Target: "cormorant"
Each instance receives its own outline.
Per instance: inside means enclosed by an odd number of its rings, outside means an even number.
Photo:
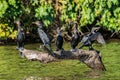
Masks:
[[[21,29],[21,24],[19,20],[14,22],[16,23],[16,24],[18,28],[17,41],[17,49],[20,50],[20,49],[23,50],[24,49],[24,45],[25,35],[22,28]]]
[[[89,50],[94,50],[94,48],[92,46],[93,42],[97,40],[99,42],[97,43],[105,44],[105,41],[103,37],[100,32],[97,32],[100,27],[96,28],[92,28],[91,33],[88,34],[84,36],[83,37],[81,41],[82,45],[79,49],[83,48],[84,46],[88,46],[89,48]]]
[[[56,51],[62,50],[63,42],[63,38],[61,32],[61,30],[58,26],[57,31],[58,35],[57,36],[56,43],[56,47],[57,47]]]
[[[47,35],[42,29],[43,27],[41,26],[43,26],[41,22],[40,21],[39,21],[32,22],[38,26],[38,32],[39,36],[43,43],[43,46],[47,47],[47,44],[53,56],[53,50],[52,50],[50,41]]]
[[[73,31],[71,43],[72,50],[70,50],[74,52],[78,49],[76,47],[80,41],[79,42],[80,38],[80,35],[79,34],[77,25],[75,24],[73,27]]]

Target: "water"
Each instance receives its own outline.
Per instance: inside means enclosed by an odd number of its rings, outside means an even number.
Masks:
[[[108,80],[106,79],[112,80],[116,80],[120,78],[120,59],[119,61],[120,53],[120,41],[110,41],[105,45],[103,46],[99,44],[95,44],[93,45],[95,49],[100,50],[102,54],[103,63],[105,64],[107,71],[105,72],[99,72],[93,71],[84,64],[81,62],[77,60],[62,60],[59,62],[54,62],[46,64],[41,63],[38,61],[30,61],[25,58],[21,58],[19,53],[16,49],[16,45],[12,45],[0,46],[0,80],[89,80]],[[28,49],[39,50],[39,45],[40,44],[28,44],[24,46]],[[70,48],[70,43],[65,43],[64,45],[64,49],[67,50],[71,49]],[[53,48],[55,51],[55,47],[53,43]],[[40,49],[42,52],[43,50]],[[86,47],[85,49],[87,49]]]

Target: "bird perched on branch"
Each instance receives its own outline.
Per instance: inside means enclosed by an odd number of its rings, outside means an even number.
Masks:
[[[17,48],[18,50],[21,49],[23,50],[24,49],[24,45],[25,35],[22,28],[21,29],[21,25],[20,20],[16,20],[18,21],[15,21],[15,25],[16,24],[18,29],[17,40]]]
[[[61,32],[61,30],[58,26],[57,31],[58,35],[57,36],[56,43],[56,47],[57,47],[56,51],[62,50],[63,48],[62,49],[63,43],[63,38]]]
[[[79,49],[83,48],[84,46],[88,46],[89,48],[89,50],[94,50],[94,48],[92,46],[93,42],[97,40],[99,42],[97,43],[105,44],[105,41],[103,37],[100,32],[97,31],[101,28],[99,27],[95,28],[93,27],[91,31],[91,32],[86,35],[84,35],[81,41],[82,45]]]
[[[80,40],[80,36],[78,30],[77,24],[75,23],[73,27],[73,31],[71,43],[72,50],[70,50],[74,52],[78,49],[76,47],[80,41],[78,40]]]
[[[53,52],[53,51],[51,47],[51,43],[46,33],[42,30],[43,26],[42,22],[38,21],[36,21],[32,23],[35,24],[38,26],[38,32],[39,36],[43,43],[44,48],[45,47],[49,46],[48,47],[52,54]]]

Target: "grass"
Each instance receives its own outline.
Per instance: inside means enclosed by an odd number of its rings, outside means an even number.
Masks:
[[[102,58],[103,62],[106,67],[107,71],[103,72],[99,72],[93,71],[84,64],[81,62],[77,60],[62,60],[59,62],[54,62],[46,64],[43,64],[38,61],[33,61],[31,62],[24,58],[21,58],[19,55],[18,51],[15,49],[16,47],[17,46],[13,45],[0,46],[0,80],[119,80],[120,78],[120,41],[108,41],[106,45],[103,46],[99,44],[95,44],[93,45],[95,49],[100,50],[102,54]],[[39,48],[39,44],[29,44],[25,45],[25,48],[30,49],[31,49],[35,50]],[[64,47],[65,50],[69,50],[71,47],[70,48],[70,43],[66,43],[65,42]],[[55,47],[53,43],[52,45],[54,50],[55,50]],[[87,49],[86,47],[85,49]]]

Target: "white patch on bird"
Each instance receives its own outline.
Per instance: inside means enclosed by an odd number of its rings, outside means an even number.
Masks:
[[[87,41],[88,40],[88,36],[84,36],[81,41],[83,43]]]

